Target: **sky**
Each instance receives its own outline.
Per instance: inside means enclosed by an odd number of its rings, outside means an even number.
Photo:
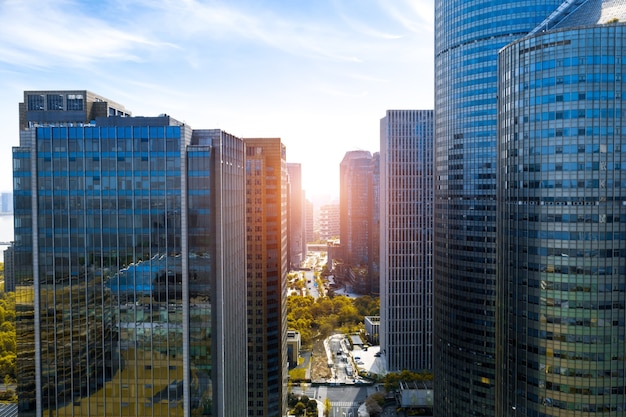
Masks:
[[[307,198],[317,205],[339,198],[339,164],[348,150],[379,151],[380,121],[390,109],[432,109],[434,105],[433,56],[433,0],[112,0],[108,1],[76,0],[0,0],[0,192],[12,192],[11,147],[19,145],[18,106],[25,90],[89,90],[125,106],[136,116],[155,116],[165,113],[197,129],[221,129],[239,137],[280,137],[287,149],[287,163],[302,163],[303,183]]]

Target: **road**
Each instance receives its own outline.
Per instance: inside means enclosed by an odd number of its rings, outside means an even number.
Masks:
[[[328,347],[330,350],[334,364],[334,380],[332,381],[341,384],[350,383],[354,383],[356,378],[358,378],[358,373],[354,366],[352,357],[349,353],[345,336],[341,334],[335,334],[328,339]]]
[[[364,387],[352,386],[314,386],[306,385],[303,392],[301,387],[293,387],[292,392],[298,395],[304,394],[311,398],[319,401],[318,406],[322,406],[327,398],[330,400],[332,408],[331,409],[330,417],[358,417],[358,409],[368,396],[376,390],[373,386]]]
[[[319,295],[318,285],[315,279],[315,276],[313,271],[303,271],[305,276],[307,290],[309,295],[316,299],[320,296]]]

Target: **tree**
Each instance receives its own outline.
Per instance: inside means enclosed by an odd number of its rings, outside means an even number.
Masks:
[[[298,402],[295,406],[293,410],[294,414],[298,416],[304,415],[304,414],[306,410],[306,406],[304,403],[300,402]]]
[[[369,396],[365,401],[366,411],[369,413],[370,417],[375,417],[379,416],[382,412],[382,406],[385,400],[384,396],[381,392],[377,392]]]
[[[330,413],[332,409],[332,404],[331,402],[327,397],[324,401],[324,407],[323,411],[324,413],[324,417],[330,417]]]

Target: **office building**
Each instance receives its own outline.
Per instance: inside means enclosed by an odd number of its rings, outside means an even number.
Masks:
[[[496,298],[496,250],[502,246],[496,243],[496,186],[497,54],[500,49],[529,33],[564,2],[562,0],[468,1],[448,1],[436,0],[435,5],[435,184],[434,233],[435,314],[434,371],[435,415],[448,417],[495,416]]]
[[[13,198],[12,193],[0,193],[0,214],[12,214],[13,212]]]
[[[245,388],[247,381],[246,348],[245,264],[245,158],[243,141],[219,130],[194,130],[170,117],[130,117],[123,107],[87,91],[26,91],[20,109],[20,146],[13,148],[15,227],[14,261],[15,265],[19,416],[127,416],[150,415],[173,416],[209,415],[239,417],[248,413]]]
[[[289,265],[290,269],[298,269],[306,256],[305,225],[305,194],[302,188],[302,165],[298,163],[287,163],[288,176],[289,180],[288,203],[288,233],[289,237],[288,252]]]
[[[380,138],[380,348],[384,353],[388,371],[410,370],[415,371],[432,370],[433,298],[432,247],[433,173],[433,135],[434,123],[432,110],[389,110],[381,121]]]
[[[315,227],[315,221],[314,208],[313,204],[310,200],[306,199],[305,202],[305,248],[307,243],[315,242],[315,237],[314,233]],[[306,251],[305,254],[306,257]]]
[[[331,239],[335,239],[340,236],[340,204],[327,204],[321,206],[320,209],[318,218],[319,234],[319,240],[324,241]]]
[[[369,225],[368,260],[368,292],[373,295],[378,295],[380,290],[380,269],[379,265],[380,247],[380,153],[376,152],[372,155],[371,166],[371,174],[369,177],[369,188],[371,193],[369,201]]]
[[[340,239],[343,250],[343,261],[351,265],[368,265],[368,251],[370,224],[371,178],[372,156],[369,151],[357,150],[359,151],[350,151],[345,154],[340,166]]]
[[[626,1],[591,1],[563,2],[563,6],[528,35],[502,49],[498,60],[498,153],[499,157],[497,259],[498,337],[496,416],[623,416],[626,412],[625,372],[626,348],[626,120],[622,103],[626,92],[622,78],[626,70]]]
[[[14,250],[12,244],[3,251],[4,273],[4,292],[15,292],[15,285]]]
[[[248,416],[282,417],[286,411],[288,368],[287,353],[287,313],[286,308],[288,263],[287,256],[287,181],[286,149],[279,138],[246,138],[246,213],[247,235],[248,369]]]

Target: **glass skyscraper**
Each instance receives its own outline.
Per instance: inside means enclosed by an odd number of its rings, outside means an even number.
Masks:
[[[626,116],[623,103],[626,92],[622,78],[626,73],[626,24],[626,1],[570,1],[531,34],[500,51],[499,68],[498,144],[499,166],[498,197],[498,345],[503,350],[497,357],[498,382],[497,416],[505,416],[626,415],[626,342]]]
[[[238,416],[247,415],[246,390],[247,372],[246,329],[245,212],[244,141],[219,130],[194,130],[168,116],[131,118],[124,108],[88,91],[26,91],[20,109],[20,146],[13,149],[15,214],[15,260],[18,354],[18,389],[20,416],[139,416]]]
[[[561,4],[563,0],[469,1],[461,0],[447,1],[437,0],[435,4],[435,123],[434,256],[435,293],[434,312],[435,334],[433,359],[435,374],[435,414],[440,417],[493,416],[495,398],[496,262],[496,171],[497,75],[497,52],[503,47],[529,33]]]
[[[432,309],[433,297],[432,268],[433,134],[433,110],[389,110],[381,121],[380,150],[380,346],[389,371],[409,370],[416,372],[432,369],[432,346],[433,324]]]

